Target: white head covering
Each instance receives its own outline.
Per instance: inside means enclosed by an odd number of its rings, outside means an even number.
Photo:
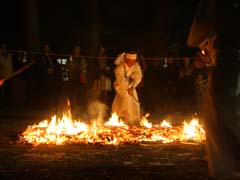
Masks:
[[[130,53],[132,52],[128,53],[123,52],[122,54],[118,56],[118,57],[114,62],[115,65],[119,65],[125,61],[125,59],[126,58],[128,59],[132,59],[135,60],[133,59],[137,60],[137,53],[134,52]],[[124,55],[126,57],[124,58]]]
[[[125,55],[126,59],[130,59],[134,60],[135,59],[136,61],[137,57],[137,54],[135,53],[126,53],[126,57]]]

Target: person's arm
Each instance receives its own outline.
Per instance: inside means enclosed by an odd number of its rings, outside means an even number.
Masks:
[[[129,87],[130,84],[125,74],[125,72],[124,68],[120,65],[121,66],[116,67],[115,72],[116,81],[117,83],[121,88],[122,89],[126,90],[130,88]]]
[[[134,71],[131,77],[131,81],[132,80],[130,84],[130,87],[135,88],[136,88],[141,81],[142,79],[142,72],[141,68],[139,64],[136,64],[134,68]]]
[[[114,62],[114,64],[118,66],[119,65],[124,62],[124,60],[125,52],[121,53],[123,54],[118,55],[118,56]]]

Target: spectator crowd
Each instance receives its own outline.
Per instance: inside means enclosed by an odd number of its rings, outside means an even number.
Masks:
[[[92,100],[97,100],[105,104],[110,108],[115,94],[113,87],[114,75],[114,58],[108,56],[107,52],[103,45],[99,45],[96,51],[95,57],[88,57],[83,55],[79,46],[74,46],[70,51],[68,55],[59,55],[51,53],[50,45],[44,42],[41,53],[31,53],[26,50],[16,51],[8,51],[5,44],[1,44],[0,55],[0,79],[4,79],[34,60],[36,62],[23,72],[5,81],[0,88],[0,109],[17,107],[20,108],[34,108],[45,109],[53,111],[68,98],[70,100],[72,111],[87,111],[87,106]],[[195,56],[190,58],[189,57],[169,58],[157,58],[153,59],[144,58],[144,54],[138,52],[138,61],[141,67],[143,74],[143,78],[137,88],[142,111],[154,114],[161,113],[173,113],[177,112],[188,113],[201,113],[201,103],[204,95],[208,70],[203,64],[203,58],[207,58],[200,52],[196,51]]]

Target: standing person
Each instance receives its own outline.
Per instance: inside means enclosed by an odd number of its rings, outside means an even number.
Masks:
[[[87,101],[86,97],[87,89],[87,81],[86,76],[87,70],[86,72],[87,66],[87,62],[80,52],[80,48],[79,46],[75,46],[74,48],[73,46],[72,52],[66,65],[69,71],[69,85],[68,94],[69,96],[72,109],[75,110],[81,106],[81,108],[85,108],[86,106]]]
[[[239,22],[240,4],[234,0],[224,1],[205,0],[201,2],[198,10],[193,22],[187,42],[189,46],[198,47],[204,51],[210,58],[212,66],[208,77],[207,92],[204,105],[204,114],[207,138],[207,149],[209,172],[209,177],[220,178],[226,178],[233,179],[235,174],[239,173],[240,167],[240,115],[239,111],[240,107],[240,95],[238,90],[239,86],[238,82],[240,77],[240,58],[238,52],[240,39],[239,34],[240,30],[238,25],[237,27],[235,22]]]
[[[46,43],[43,45],[43,49],[42,62],[44,66],[44,75],[46,79],[45,84],[46,82],[46,93],[48,97],[47,103],[46,105],[51,108],[52,108],[57,105],[56,103],[58,99],[58,92],[60,85],[60,73],[59,66],[57,63],[56,59],[52,59],[54,58],[50,56],[50,47],[48,43]]]
[[[53,60],[49,53],[50,53],[50,47],[48,43],[44,43],[42,47],[42,54],[38,60],[37,63],[37,69],[38,87],[39,97],[40,101],[44,101],[41,105],[46,108],[53,108],[57,100],[57,92],[58,74],[58,70],[56,60]]]
[[[105,49],[101,44],[98,49],[98,68],[97,73],[98,71],[97,77],[94,82],[94,90],[96,95],[100,101],[108,105],[112,89],[112,85],[110,77],[110,68],[107,63],[107,58],[106,54]]]
[[[112,106],[112,113],[116,112],[118,116],[123,117],[126,122],[130,124],[133,124],[140,120],[140,106],[136,90],[136,88],[141,81],[142,77],[142,71],[140,66],[137,61],[137,53],[133,51],[129,51],[131,52],[124,53],[119,56],[115,61],[115,63],[117,66],[115,69],[115,77],[116,79],[114,83],[114,88],[116,92],[116,93]]]
[[[211,64],[208,68],[208,61],[205,60],[207,57],[202,54],[198,52],[197,53],[195,60],[194,58],[193,65],[194,67],[193,74],[195,81],[195,85],[196,97],[195,101],[196,101],[197,108],[197,112],[198,114],[202,114],[202,108],[201,108],[204,101],[204,99],[206,92],[207,82],[208,74],[211,69]]]
[[[7,48],[5,44],[2,44],[0,50],[0,79],[2,79],[3,79],[8,76],[12,74],[14,70],[13,68],[12,57],[12,56],[9,52],[8,54]],[[0,101],[1,105],[5,106],[6,104],[9,105],[10,105],[11,101],[8,100],[12,98],[11,96],[12,94],[12,87],[11,89],[12,83],[11,81],[5,82],[2,80],[1,85],[4,82],[4,86],[0,88]]]
[[[144,96],[145,104],[145,110],[151,114],[156,114],[162,111],[162,107],[164,103],[164,100],[162,96],[165,79],[165,77],[163,73],[163,69],[160,63],[160,61],[159,59],[156,59],[152,60],[146,61],[147,65],[147,68],[144,73],[144,80],[145,78],[144,86],[144,90],[145,98]],[[154,94],[154,96],[150,96],[149,94]]]
[[[190,62],[188,58],[184,58],[182,66],[180,69],[179,76],[179,86],[178,93],[182,111],[185,112],[187,111],[193,113],[198,113],[200,114],[202,110],[202,103],[205,96],[206,89],[206,85],[209,68],[206,63],[204,65],[204,60],[198,50],[197,52],[197,56]]]
[[[195,107],[194,100],[195,93],[194,78],[192,74],[193,70],[193,63],[188,58],[184,58],[181,65],[179,73],[179,77],[178,84],[179,82],[178,88],[178,92],[179,108],[181,112],[185,113],[189,112],[190,109],[192,113],[194,112],[193,109]]]
[[[174,60],[169,58],[165,60],[166,67],[162,70],[164,74],[165,78],[165,81],[163,85],[163,93],[162,95],[165,99],[163,104],[162,105],[163,111],[166,113],[171,113],[176,111],[176,101],[175,101],[177,96],[176,95],[176,86],[180,69],[179,64],[178,62],[174,62]]]

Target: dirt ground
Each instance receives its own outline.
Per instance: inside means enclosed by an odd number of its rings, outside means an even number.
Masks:
[[[0,117],[0,180],[25,179],[32,179],[36,180],[41,179],[67,180],[78,179],[135,179],[139,180],[143,179],[190,180],[199,180],[206,179],[208,175],[207,170],[207,163],[204,144],[172,144],[150,143],[142,143],[134,145],[109,146],[97,145],[86,145],[76,144],[59,146],[41,145],[36,147],[18,142],[18,135],[29,125],[33,123],[36,119],[32,117],[8,117]]]

